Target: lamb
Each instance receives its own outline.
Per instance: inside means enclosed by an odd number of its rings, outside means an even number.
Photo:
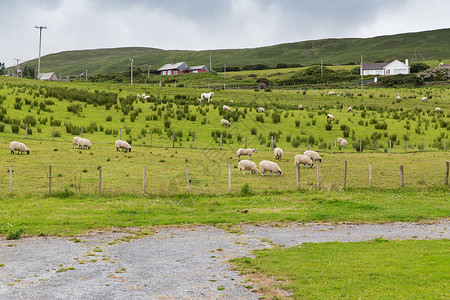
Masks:
[[[115,143],[115,147],[118,152],[120,150],[118,149],[123,149],[123,150],[131,152],[131,148],[128,142],[121,140],[117,140]]]
[[[276,159],[281,159],[283,155],[283,150],[280,148],[275,148],[274,151],[274,155]]]
[[[231,108],[229,106],[225,105],[223,105],[223,110],[226,111],[230,111],[231,113]]]
[[[426,96],[422,98],[422,101],[427,101],[427,97]]]
[[[313,162],[309,156],[303,155],[296,155],[295,158],[295,165],[298,165],[303,164],[304,166],[308,165],[311,169],[313,166]]]
[[[339,137],[336,141],[339,145],[342,141],[343,140],[345,139]]]
[[[348,112],[352,112],[352,107],[348,107]]]
[[[79,137],[74,137],[73,139],[72,148],[73,150],[73,147],[78,145],[78,141]]]
[[[91,143],[88,139],[80,138],[79,137],[77,144],[78,148],[81,149],[81,148],[86,149],[84,148],[90,149],[91,147]]]
[[[239,174],[242,172],[245,176],[245,170],[249,170],[249,174],[256,174],[257,172],[257,167],[255,163],[249,160],[240,160],[238,164]]]
[[[221,126],[228,126],[229,127],[230,126],[230,122],[229,121],[225,119],[221,119]]]
[[[318,161],[321,162],[321,158],[318,153],[312,150],[307,150],[304,152],[304,156],[305,155],[309,157],[314,161]]]
[[[440,112],[441,110],[441,108],[440,107],[436,107],[435,110],[436,112]]]
[[[257,153],[257,150],[255,149],[251,149],[249,148],[245,149],[241,148],[236,152],[237,158],[238,159],[240,159],[240,156],[243,155],[248,155],[249,158],[252,159],[252,155],[253,153]]]
[[[259,164],[260,171],[262,176],[264,176],[266,172],[268,172],[272,173],[272,175],[276,174],[281,175],[281,170],[280,168],[275,162],[263,160]]]
[[[327,119],[333,120],[334,122],[334,118],[335,119],[333,115],[329,114],[327,114]]]
[[[300,104],[299,106],[298,104],[298,109],[301,110],[303,110],[303,106]]]
[[[263,107],[259,107],[257,110],[258,113],[263,113],[264,112],[264,108]]]
[[[30,152],[29,150],[24,143],[13,141],[10,144],[10,148],[11,154],[14,154],[14,151],[17,151],[17,153],[21,153],[26,152],[28,156]]]
[[[340,143],[340,144],[344,149],[346,147],[348,143],[347,140],[343,139],[342,140]]]
[[[334,96],[334,91],[330,91],[329,93],[328,91],[328,95],[332,96],[333,94]]]

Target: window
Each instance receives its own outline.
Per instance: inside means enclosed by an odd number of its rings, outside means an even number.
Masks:
[[[394,74],[406,74],[406,69],[394,69]]]
[[[390,75],[390,69],[386,69],[386,75]]]
[[[178,70],[173,70],[173,75],[178,75]]]

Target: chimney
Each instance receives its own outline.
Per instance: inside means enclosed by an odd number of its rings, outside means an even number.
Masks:
[[[405,59],[405,63],[407,67],[408,66],[409,60],[407,59]]]

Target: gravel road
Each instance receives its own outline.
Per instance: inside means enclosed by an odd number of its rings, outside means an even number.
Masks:
[[[155,234],[147,237],[122,241],[130,233],[118,232],[104,232],[72,238],[34,237],[11,241],[0,239],[0,299],[205,299],[258,299],[258,295],[245,287],[245,283],[238,273],[231,270],[227,261],[232,258],[251,254],[252,250],[272,247],[276,245],[295,246],[307,242],[324,242],[337,241],[346,242],[365,241],[380,237],[391,240],[396,239],[448,239],[450,220],[444,220],[428,224],[406,223],[344,225],[310,224],[292,224],[286,227],[242,225],[238,232],[232,233],[212,226],[180,227],[158,228]]]

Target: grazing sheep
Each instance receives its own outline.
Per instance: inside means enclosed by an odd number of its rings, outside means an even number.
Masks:
[[[304,152],[304,156],[305,155],[309,157],[314,161],[320,161],[321,163],[321,158],[318,153],[312,150],[307,150]]]
[[[334,95],[334,91],[330,91],[329,93],[328,91],[328,95],[331,95],[329,96]]]
[[[241,155],[248,155],[248,156],[251,160],[252,158],[253,153],[257,153],[257,150],[255,149],[251,149],[249,148],[245,149],[241,148],[236,152],[237,158],[239,160]]]
[[[308,165],[311,169],[313,166],[313,162],[309,156],[303,155],[296,155],[295,158],[295,165],[298,165],[303,164],[304,166]]]
[[[259,107],[257,110],[258,113],[263,113],[264,112],[264,108],[263,107]]]
[[[344,149],[346,147],[348,143],[347,140],[343,139],[342,140],[340,143],[340,144]]]
[[[299,106],[298,104],[298,109],[301,110],[303,110],[303,106],[300,104]]]
[[[73,139],[72,148],[73,150],[73,147],[78,145],[78,141],[79,137],[74,137]]]
[[[441,108],[440,107],[436,107],[435,110],[436,112],[440,112],[441,110]]]
[[[138,99],[142,96],[140,94],[137,94],[137,99]]]
[[[231,108],[229,106],[225,105],[223,105],[223,110],[226,111],[230,111],[231,113]]]
[[[352,112],[352,107],[348,107],[348,112]]]
[[[229,121],[225,119],[221,119],[221,126],[228,126],[229,127],[230,126],[230,122]]]
[[[148,96],[144,96],[143,99],[146,100],[151,97],[147,95]]]
[[[335,119],[333,115],[329,114],[327,114],[327,119],[333,120],[334,122]]]
[[[268,172],[272,173],[272,175],[276,174],[281,175],[281,170],[280,168],[275,162],[263,160],[259,164],[260,171],[262,176],[264,176],[266,172]]]
[[[274,151],[274,155],[276,159],[281,159],[283,155],[283,150],[280,148],[275,148]]]
[[[208,99],[208,102],[211,102],[212,100],[213,95],[214,97],[214,93],[212,92],[208,93],[202,93],[201,96],[201,100],[206,99]]]
[[[343,140],[345,139],[339,137],[336,141],[339,145],[342,141]]]
[[[144,98],[146,96],[144,92],[141,97]]]
[[[249,170],[249,174],[256,174],[257,172],[257,167],[255,163],[249,160],[240,160],[238,164],[239,174],[242,172],[245,176],[245,170]]]
[[[118,152],[120,150],[118,149],[123,149],[123,150],[131,152],[131,148],[128,142],[121,140],[117,140],[115,143],[115,147]]]
[[[422,101],[427,101],[427,97],[426,96],[422,98]]]
[[[10,144],[10,148],[11,154],[14,154],[14,151],[17,151],[17,153],[21,153],[26,152],[28,156],[30,152],[29,150],[24,143],[13,141]]]
[[[202,99],[200,98],[199,97],[198,102],[202,102]]]
[[[229,103],[234,103],[234,101],[232,100],[230,100]]]
[[[79,137],[77,144],[78,148],[81,149],[81,148],[86,149],[84,148],[90,149],[91,147],[91,143],[88,139],[80,138]]]

